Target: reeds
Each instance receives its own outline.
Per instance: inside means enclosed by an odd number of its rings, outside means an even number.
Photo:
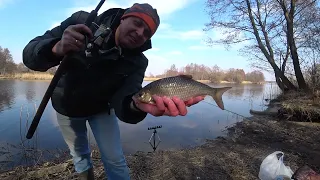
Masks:
[[[320,122],[320,97],[315,96],[312,94],[308,94],[301,92],[291,92],[282,95],[278,98],[281,98],[281,102],[282,106],[281,111],[281,115],[286,118],[286,120],[298,121],[307,122]]]
[[[53,75],[46,72],[34,72],[30,73],[21,73],[9,74],[2,76],[0,76],[0,79],[14,79],[31,80],[51,80],[53,77]]]
[[[144,81],[155,81],[161,78],[156,78],[146,77],[145,76]]]
[[[14,78],[17,79],[34,80],[51,80],[53,77],[53,75],[48,73],[44,73],[38,72],[36,73],[18,73],[14,75]]]
[[[32,167],[41,167],[46,162],[50,159],[52,163],[60,163],[66,160],[69,156],[68,151],[57,148],[53,150],[40,149],[38,142],[39,142],[38,129],[36,130],[33,139],[26,139],[26,136],[29,125],[37,110],[36,103],[35,103],[30,106],[29,104],[25,104],[21,105],[20,110],[19,130],[20,134],[20,143],[16,144],[8,143],[2,144],[0,148],[0,152],[2,156],[0,163],[0,171],[2,172],[17,168],[22,171],[27,171]]]

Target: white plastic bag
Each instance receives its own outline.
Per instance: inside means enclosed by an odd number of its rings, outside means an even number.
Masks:
[[[284,153],[280,151],[276,151],[266,157],[262,162],[259,173],[259,179],[264,180],[281,180],[286,178],[287,179],[291,179],[292,176],[294,172],[292,171],[290,167],[284,165],[283,161]],[[281,153],[281,156],[278,160],[277,154]]]

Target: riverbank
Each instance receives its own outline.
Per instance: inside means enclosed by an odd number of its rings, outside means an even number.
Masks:
[[[11,74],[13,75],[0,76],[0,79],[11,79],[28,80],[51,80],[53,77],[53,75],[45,72],[38,72],[34,73],[21,73]]]
[[[307,115],[313,113],[320,109],[320,98],[309,96],[294,93],[283,96],[279,96],[276,100],[272,100],[267,110],[263,112],[252,111],[255,115],[227,128],[228,137],[219,137],[213,140],[209,140],[203,145],[191,148],[173,151],[158,151],[151,153],[138,152],[132,155],[126,156],[131,172],[131,176],[133,180],[147,179],[150,180],[169,179],[173,180],[178,179],[222,179],[227,180],[231,179],[244,180],[258,179],[259,168],[263,159],[272,152],[280,150],[284,152],[284,163],[294,171],[303,165],[307,165],[317,172],[320,173],[320,123],[310,123],[320,118],[312,115],[308,122],[298,122],[306,119],[300,119],[292,112],[293,106],[288,104],[300,104],[300,112],[308,112]],[[71,161],[63,160],[63,161],[52,163],[46,163],[37,167],[24,168],[20,167],[12,171],[0,174],[0,179],[6,180],[19,179],[77,179]],[[92,154],[95,170],[96,179],[104,179],[103,167],[99,159],[99,152],[95,149]]]
[[[11,79],[28,80],[50,80],[52,79],[54,75],[46,72],[33,72],[31,73],[18,73],[10,75],[2,76],[0,74],[0,80],[3,79]],[[146,77],[145,76],[144,81],[154,81],[159,79],[161,78],[154,78]],[[220,83],[225,84],[235,84],[235,82],[221,81],[220,82]],[[209,80],[196,80],[203,83],[211,83],[211,81]],[[252,82],[248,81],[244,81],[240,83],[243,84],[255,84]],[[256,83],[258,84],[262,84],[266,82],[259,82],[261,83]]]

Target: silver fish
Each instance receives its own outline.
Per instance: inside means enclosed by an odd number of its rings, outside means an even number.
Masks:
[[[142,102],[152,104],[156,103],[155,102],[152,97],[153,95],[171,97],[175,96],[179,98],[184,101],[186,101],[192,97],[209,95],[214,99],[219,108],[224,109],[224,104],[222,98],[223,93],[232,88],[232,87],[213,88],[203,83],[197,81],[193,79],[191,75],[180,75],[176,76],[168,77],[159,79],[148,84],[144,87],[137,93],[135,95],[136,98]]]

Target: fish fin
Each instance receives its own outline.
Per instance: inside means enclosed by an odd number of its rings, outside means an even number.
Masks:
[[[224,104],[222,98],[223,93],[232,88],[233,87],[223,87],[221,88],[215,88],[215,91],[214,89],[213,94],[209,94],[215,101],[216,103],[219,107],[220,108],[223,110],[224,110]]]
[[[193,75],[185,74],[179,74],[181,75],[177,75],[183,78],[190,79],[194,78],[191,76]]]

